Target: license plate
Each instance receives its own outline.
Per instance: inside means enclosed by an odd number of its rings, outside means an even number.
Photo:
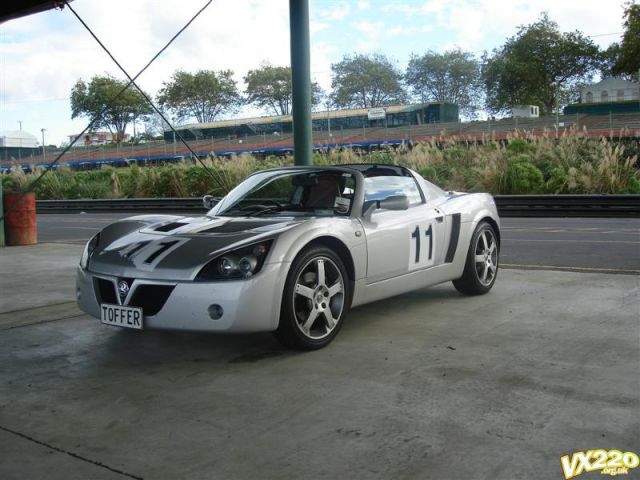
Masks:
[[[105,324],[128,328],[139,329],[143,329],[143,312],[142,308],[107,304],[101,304],[101,322]]]

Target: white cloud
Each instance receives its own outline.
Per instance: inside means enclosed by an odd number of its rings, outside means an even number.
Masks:
[[[515,34],[518,25],[533,23],[544,10],[564,31],[577,29],[591,35],[622,31],[622,0],[609,4],[600,0],[512,0],[443,0],[388,2],[328,0],[311,0],[312,75],[326,90],[330,85],[330,65],[347,53],[377,51],[396,58],[405,58],[412,52],[420,53],[429,49],[442,50],[456,46],[478,53],[500,45],[506,37]],[[47,139],[58,142],[84,126],[84,120],[71,122],[68,97],[75,80],[106,72],[124,78],[68,10],[56,10],[0,24],[0,130],[16,129],[18,120],[23,120],[25,130],[38,133],[41,127],[47,128]],[[224,0],[214,2],[157,61],[140,79],[141,86],[154,95],[175,69],[233,69],[240,86],[247,71],[265,61],[275,65],[288,65],[290,61],[288,1],[282,0]],[[132,75],[204,4],[204,0],[183,0],[178,3],[165,0],[83,0],[71,4]],[[593,38],[598,45],[605,46],[618,38],[607,36]]]
[[[383,37],[386,34],[384,22],[378,21],[369,21],[363,20],[352,24],[354,29],[359,33],[358,37],[359,39],[356,44],[355,49],[360,52],[370,52],[379,48]]]
[[[345,19],[351,12],[351,5],[346,2],[340,2],[336,4],[329,7],[321,8],[314,10],[321,19],[332,21],[341,21]],[[325,6],[323,2],[319,2],[316,4]],[[313,6],[315,7],[315,1]]]
[[[444,49],[448,46],[455,45],[467,50],[489,49],[497,45],[488,45],[486,41],[497,36],[505,38],[516,34],[518,25],[527,25],[536,21],[542,12],[548,12],[551,19],[557,22],[562,31],[579,30],[588,35],[616,32],[621,31],[622,3],[616,5],[604,4],[598,0],[567,0],[560,2],[556,0],[536,0],[536,2],[517,0],[506,2],[502,0],[431,0],[410,5],[403,5],[395,7],[408,15],[419,15],[432,18],[437,29],[452,34],[455,39],[439,49]],[[596,43],[604,47],[615,40],[615,37],[597,37],[592,40]]]
[[[329,23],[310,20],[310,31],[311,35],[315,34],[328,29],[330,27]]]
[[[68,101],[37,103],[33,99],[68,97],[75,82],[81,77],[87,79],[93,75],[108,72],[119,78],[125,78],[69,11],[65,9],[31,16],[5,23],[0,26],[0,59],[2,66],[0,77],[0,130],[16,129],[18,119],[35,118],[32,122],[25,122],[24,128],[33,131],[45,126],[52,141],[60,142],[83,122],[71,122]],[[198,69],[232,69],[241,87],[243,75],[264,60],[276,65],[290,64],[288,2],[240,0],[234,2],[214,2],[139,79],[140,86],[153,95],[177,68],[192,71]],[[179,3],[150,0],[97,2],[88,0],[72,3],[73,7],[132,76],[168,41],[205,2],[201,0],[183,0]],[[51,123],[43,125],[45,116]],[[41,108],[42,112],[36,113],[35,108]]]

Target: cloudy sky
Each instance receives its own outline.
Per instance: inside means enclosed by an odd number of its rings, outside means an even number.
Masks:
[[[395,59],[402,70],[412,53],[422,53],[428,50],[442,51],[455,47],[481,54],[501,45],[520,25],[533,23],[544,10],[565,30],[580,30],[602,47],[620,39],[623,0],[607,2],[592,0],[427,0],[311,0],[312,77],[326,89],[331,85],[331,64],[351,52],[381,52]],[[69,93],[78,78],[89,79],[92,75],[108,73],[124,78],[69,10],[47,12],[0,24],[0,131],[17,130],[21,120],[23,128],[40,138],[40,128],[46,128],[46,143],[60,143],[84,128],[88,119],[70,120]],[[199,69],[232,69],[240,83],[247,71],[265,61],[277,65],[289,65],[288,0],[215,0],[212,4],[138,81],[144,89],[154,94],[176,69],[191,71]],[[199,0],[76,0],[71,4],[131,75],[137,72],[206,1]]]

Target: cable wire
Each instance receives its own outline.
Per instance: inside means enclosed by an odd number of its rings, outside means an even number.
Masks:
[[[28,187],[21,195],[17,201],[5,212],[0,217],[1,222],[19,205],[27,192],[32,190],[42,179],[59,161],[69,150],[87,131],[91,129],[98,120],[102,117],[109,107],[105,106],[73,140],[57,156],[53,161],[49,163],[45,169]],[[109,102],[113,102],[119,98],[134,82],[141,75],[145,72],[148,68],[184,31],[214,0],[208,0],[202,8],[196,12],[186,24],[160,49],[138,73],[133,78],[129,77],[129,81]],[[71,9],[70,5],[65,1],[66,5]]]
[[[128,78],[130,82],[146,100],[153,109],[171,129],[172,131],[201,165],[205,170],[218,185],[220,187],[224,188],[224,184],[202,160],[181,135],[167,119],[162,111],[156,107],[154,103],[149,97],[130,76],[127,72],[109,50],[95,34],[68,2],[68,0],[64,0],[70,10],[111,59],[124,75]],[[207,7],[213,0],[209,0],[203,9]]]

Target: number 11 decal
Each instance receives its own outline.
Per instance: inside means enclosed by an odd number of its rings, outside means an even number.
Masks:
[[[427,267],[433,265],[434,261],[433,257],[434,249],[434,243],[433,226],[430,222],[424,231],[424,235],[428,238],[428,248],[427,255],[421,255],[421,237],[422,237],[420,225],[416,225],[414,229],[411,231],[410,238],[410,253],[409,270]]]

